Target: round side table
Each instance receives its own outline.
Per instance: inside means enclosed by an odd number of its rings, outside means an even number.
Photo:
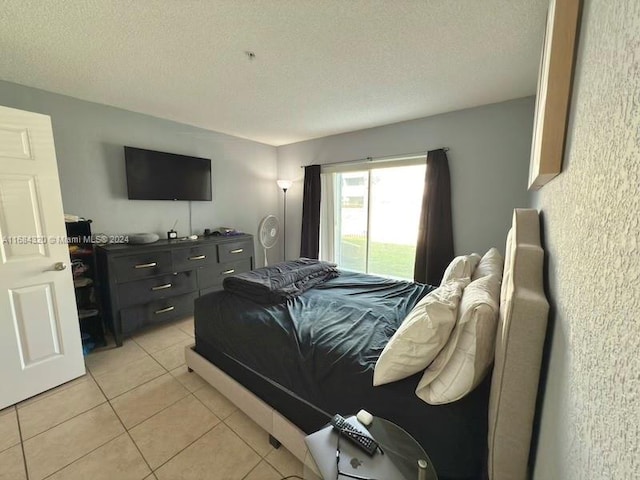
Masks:
[[[404,477],[396,480],[438,480],[438,476],[428,455],[416,440],[401,427],[385,419],[375,416],[372,423],[366,428],[378,443],[388,458]],[[304,479],[309,480],[322,480],[314,461],[308,451],[304,464]],[[389,480],[379,478],[375,480]],[[420,462],[421,470],[417,463]],[[418,477],[421,472],[423,477]],[[340,476],[338,480],[343,480]],[[344,480],[349,480],[345,476]],[[326,480],[336,480],[331,478]]]

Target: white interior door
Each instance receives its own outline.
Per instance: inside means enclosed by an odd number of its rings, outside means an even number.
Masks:
[[[63,240],[66,236],[60,187],[50,117],[0,106],[0,232],[2,239],[0,246],[0,409],[80,376],[85,372],[68,248]]]

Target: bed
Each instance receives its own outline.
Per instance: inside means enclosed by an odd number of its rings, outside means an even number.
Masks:
[[[334,412],[349,413],[364,408],[405,428],[424,446],[442,479],[472,479],[486,476],[496,480],[526,478],[529,447],[548,308],[542,289],[543,252],[540,243],[538,214],[535,210],[516,209],[508,238],[493,372],[472,393],[460,400],[446,405],[431,406],[417,398],[414,392],[420,375],[379,387],[373,387],[371,380],[376,359],[407,313],[432,287],[346,272],[285,303],[264,307],[225,292],[206,295],[196,302],[196,346],[186,349],[187,364],[228,398],[302,461],[309,462],[303,436],[322,427]]]

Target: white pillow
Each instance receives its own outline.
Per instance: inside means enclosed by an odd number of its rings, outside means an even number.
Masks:
[[[480,261],[477,267],[471,276],[471,280],[474,281],[488,275],[496,275],[501,278],[503,270],[503,258],[499,251],[494,247],[493,247],[487,251]]]
[[[455,257],[450,263],[444,273],[441,283],[443,285],[449,281],[466,277],[471,277],[475,270],[480,260],[480,256],[475,253],[472,254]]]
[[[498,297],[500,292],[500,277],[496,275],[488,275],[470,283],[464,290],[460,305],[458,321],[446,345],[425,372],[416,389],[418,397],[430,404],[435,405],[453,402],[470,393],[483,379],[493,361],[499,309]]]
[[[463,289],[468,283],[470,279],[466,278],[449,282],[435,289],[417,303],[388,342],[375,365],[373,385],[376,386],[400,380],[423,370],[429,365],[445,344],[455,324],[458,309]]]

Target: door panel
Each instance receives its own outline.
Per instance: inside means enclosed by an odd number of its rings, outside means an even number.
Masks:
[[[0,232],[2,239],[0,250],[0,387],[0,409],[80,376],[85,372],[68,248],[65,242],[66,234],[50,117],[0,106]],[[53,268],[57,262],[68,267],[59,271]]]
[[[28,129],[24,128],[8,126],[9,125],[0,125],[0,157],[10,157],[20,159],[32,159],[30,146]]]
[[[11,303],[16,336],[19,340],[20,361],[23,369],[31,366],[36,363],[50,360],[55,357],[63,354],[60,345],[59,319],[53,301],[54,293],[52,284],[44,284],[11,290]]]
[[[40,217],[40,211],[34,176],[18,176],[0,175],[0,233],[4,240],[0,248],[3,263],[42,256],[46,256],[46,246],[42,237],[42,227]]]

